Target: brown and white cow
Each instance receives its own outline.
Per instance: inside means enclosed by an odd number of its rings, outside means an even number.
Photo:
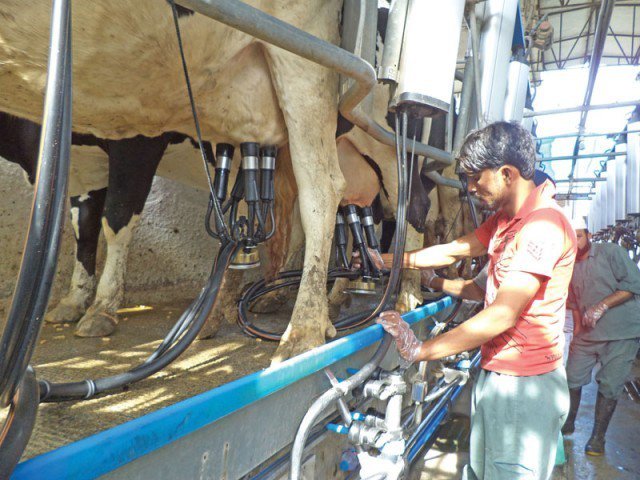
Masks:
[[[341,169],[349,175],[360,172],[375,173],[376,186],[352,184],[343,200],[348,203],[367,204],[384,182],[388,203],[395,205],[395,153],[392,147],[383,147],[356,128],[338,138],[338,150],[334,138],[337,114],[337,83],[335,73],[203,17],[196,15],[181,18],[180,22],[204,137],[236,144],[247,141],[288,146],[299,197],[301,223],[305,236],[304,273],[292,319],[276,357],[282,359],[322,343],[335,332],[329,320],[326,296],[317,294],[324,289],[335,211],[345,185]],[[96,135],[116,144],[128,145],[122,162],[144,162],[142,153],[130,139],[161,138],[169,131],[194,134],[187,101],[170,11],[161,1],[145,0],[132,4],[123,0],[110,0],[94,5],[74,4],[73,26],[74,54],[74,132]],[[0,5],[0,14],[5,20],[0,26],[0,109],[34,120],[40,117],[46,65],[46,48],[49,17],[48,2],[38,0],[26,5],[10,0]],[[292,2],[281,0],[249,2],[255,6],[329,41],[336,42],[340,1]],[[127,223],[103,218],[104,233],[118,254],[102,278],[121,278],[109,284],[122,286],[126,249],[121,247],[129,242],[136,218],[132,213]],[[94,305],[89,309],[91,330],[100,331],[101,313],[113,310],[122,293],[101,289],[101,280]],[[70,296],[48,316],[53,321],[68,318],[75,305],[86,301],[86,296],[76,299],[73,287]],[[420,301],[418,278],[412,278],[400,301],[408,309]],[[77,207],[99,208],[99,194],[97,199],[80,197]],[[384,123],[387,93],[378,94],[380,123]],[[421,237],[412,235],[408,248],[421,247]],[[86,283],[86,278],[74,275],[73,283]],[[231,299],[223,310],[233,307]],[[278,256],[278,246],[271,249]]]
[[[237,144],[248,141],[282,146],[288,142],[296,182],[301,193],[299,200],[306,245],[302,282],[288,333],[281,343],[279,355],[284,358],[324,343],[326,334],[334,331],[328,317],[327,297],[316,294],[324,288],[331,243],[334,215],[345,184],[338,163],[334,138],[337,115],[337,76],[334,72],[199,15],[181,18],[183,38],[204,137],[210,141]],[[174,130],[194,137],[193,122],[188,104],[170,7],[158,0],[107,0],[99,2],[76,2],[73,9],[73,130],[79,133],[89,133],[101,138],[115,140],[143,135],[152,138]],[[43,0],[27,2],[8,0],[0,4],[0,110],[35,121],[40,119],[46,73],[50,2]],[[250,4],[325,40],[337,43],[341,2],[337,0],[301,2],[286,0],[253,0]],[[105,224],[107,235],[129,235]]]

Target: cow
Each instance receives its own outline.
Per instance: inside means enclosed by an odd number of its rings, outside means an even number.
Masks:
[[[72,146],[69,185],[72,224],[76,243],[76,256],[69,292],[44,318],[48,323],[79,322],[75,334],[82,337],[106,336],[115,330],[116,312],[123,300],[127,255],[130,241],[150,190],[153,176],[157,174],[203,190],[207,190],[207,182],[199,152],[186,135],[173,132],[168,132],[154,138],[139,136],[130,139],[112,140],[101,139],[89,134],[72,133]],[[41,126],[33,122],[0,112],[0,156],[21,166],[29,182],[34,183]],[[287,164],[279,161],[275,215],[277,224],[280,217],[280,192],[288,192],[285,182],[292,182]],[[234,295],[224,295],[224,289],[205,329],[210,335],[216,330],[223,312],[230,308],[229,299]],[[107,249],[104,271],[98,284],[96,273],[96,257],[99,235],[104,224]],[[204,142],[210,159],[213,155],[210,143]],[[234,279],[230,278],[225,284],[235,285]],[[229,182],[234,182],[234,169]]]
[[[327,333],[332,333],[326,297],[316,295],[325,285],[335,211],[344,188],[344,180],[339,168],[334,137],[337,119],[337,73],[199,15],[180,18],[184,45],[204,138],[210,141],[237,144],[248,141],[281,146],[288,144],[297,185],[300,192],[299,203],[306,244],[302,281],[289,328],[279,347],[280,357],[285,358],[324,343]],[[171,131],[195,137],[170,7],[156,0],[107,0],[97,3],[77,2],[73,10],[73,131],[110,140],[133,138],[139,135],[154,138]],[[0,4],[0,58],[0,110],[37,122],[41,116],[46,67],[50,4],[44,0],[25,2],[9,0]],[[327,41],[337,43],[341,2],[337,0],[304,2],[253,0],[250,4]],[[126,237],[129,233],[106,223],[103,228],[107,236]]]
[[[141,137],[123,140],[103,140],[91,135],[73,134],[69,189],[72,223],[76,244],[76,259],[69,292],[44,318],[49,323],[79,322],[76,335],[84,337],[109,335],[115,329],[116,311],[120,306],[123,295],[128,245],[150,189],[152,176],[157,174],[203,190],[207,188],[200,155],[193,141],[181,134],[170,132],[154,139]],[[395,159],[382,157],[382,168],[371,159],[354,150],[352,144],[344,141],[344,135],[338,137],[340,165],[349,185],[340,204],[352,203],[362,206],[370,204],[380,193],[384,204],[395,203],[396,199],[390,196],[396,189]],[[283,206],[293,204],[297,195],[286,150],[280,152],[277,164],[275,212],[277,235],[268,244],[267,276],[273,278],[281,268],[290,238],[294,237],[292,253],[302,244],[299,228],[292,234],[289,229],[294,211],[284,212]],[[0,112],[0,156],[21,166],[25,171],[30,182],[34,181],[40,125]],[[223,318],[232,323],[236,316],[236,301],[242,286],[242,271],[229,270],[225,277],[225,285],[213,312],[201,333],[201,339],[215,335]],[[119,222],[131,233],[126,238],[108,235],[105,271],[98,284],[96,273],[96,252],[101,224],[113,225]],[[334,319],[339,311],[337,301],[345,299],[334,296],[329,297]],[[211,145],[205,142],[208,157],[213,155]],[[162,158],[156,170],[154,158]],[[407,287],[412,282],[404,282],[404,291],[415,286]],[[142,161],[131,161],[131,154]]]
[[[300,219],[305,240],[303,276],[291,321],[276,355],[276,359],[283,359],[321,344],[336,332],[329,319],[327,297],[319,294],[324,288],[331,245],[334,214],[343,194],[345,182],[338,160],[338,148],[350,150],[349,144],[365,158],[374,159],[380,170],[379,179],[386,176],[380,164],[395,169],[393,149],[387,147],[383,156],[373,153],[369,138],[358,129],[352,139],[335,141],[338,90],[336,73],[198,15],[180,18],[185,49],[204,137],[213,142],[239,143],[246,141],[277,145],[288,152],[299,195]],[[153,0],[145,0],[132,4],[124,0],[109,0],[95,5],[76,4],[73,12],[74,72],[74,97],[73,130],[79,135],[89,134],[105,140],[130,142],[134,139],[158,139],[171,132],[194,137],[193,120],[190,116],[171,12]],[[0,71],[0,109],[36,122],[40,118],[46,66],[46,50],[49,15],[46,1],[36,0],[25,5],[15,0],[9,0],[0,4],[0,55],[3,61]],[[341,2],[337,0],[301,2],[255,0],[250,4],[321,38],[336,43]],[[108,240],[127,243],[132,230],[104,219],[102,224]],[[419,289],[415,288],[403,301],[408,308],[418,301]],[[139,165],[146,162],[130,154],[124,162]],[[91,205],[103,200],[89,198]],[[55,319],[55,309],[48,318]]]

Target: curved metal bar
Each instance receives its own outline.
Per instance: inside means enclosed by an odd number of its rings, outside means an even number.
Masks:
[[[9,405],[27,368],[42,321],[54,276],[62,231],[68,172],[71,137],[71,29],[70,0],[53,0],[49,58],[37,176],[30,223],[22,261],[6,327],[0,346],[0,357],[2,361],[0,368],[0,407]]]
[[[377,81],[375,72],[372,66],[361,58],[337,46],[316,37],[244,3],[236,0],[178,0],[179,4],[255,37],[352,78],[355,82],[341,98],[339,104],[340,113],[348,120],[382,143],[390,146],[394,145],[394,135],[377,123],[370,117],[356,108],[365,98],[373,88]],[[436,168],[442,168],[452,163],[452,158],[449,153],[422,143],[416,143],[413,153],[430,158],[437,164]]]
[[[30,367],[25,374],[14,396],[11,407],[0,436],[0,480],[8,480],[19,460],[29,440],[35,423],[38,406],[38,388],[34,372]]]

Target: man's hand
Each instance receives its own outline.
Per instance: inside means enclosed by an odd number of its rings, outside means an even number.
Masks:
[[[603,315],[607,312],[609,308],[607,304],[602,301],[588,308],[585,313],[582,317],[582,322],[585,327],[590,328],[595,328],[597,321],[601,319]]]
[[[421,285],[427,288],[431,288],[431,284],[433,279],[437,277],[437,276],[434,269],[432,268],[428,268],[420,270],[421,280]]]
[[[390,268],[393,258],[393,254],[380,254],[378,250],[367,248],[368,253],[375,267],[379,270],[386,268]],[[362,268],[362,260],[360,254],[357,250],[352,253],[352,269],[355,270]]]
[[[411,363],[415,362],[420,352],[422,343],[419,341],[410,327],[401,317],[397,311],[386,311],[381,313],[376,322],[382,325],[384,329],[395,338],[397,348],[402,358]]]

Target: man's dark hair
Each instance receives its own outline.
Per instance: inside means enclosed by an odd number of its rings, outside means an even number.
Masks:
[[[536,155],[534,141],[530,133],[517,123],[501,122],[496,122],[470,133],[461,148],[459,158],[461,169],[467,173],[477,173],[486,169],[496,169],[505,165],[511,165],[517,168],[523,178],[531,181],[534,175]]]

